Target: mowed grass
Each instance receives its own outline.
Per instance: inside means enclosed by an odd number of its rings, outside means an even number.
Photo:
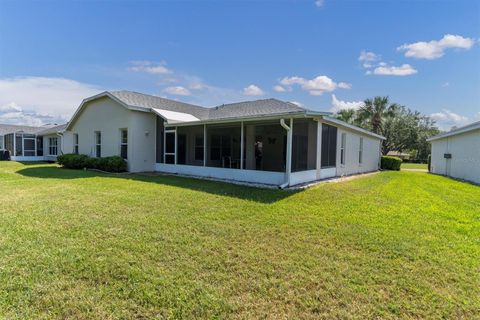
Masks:
[[[407,163],[403,162],[401,165],[401,169],[422,169],[427,170],[428,168],[428,164],[414,163]]]
[[[385,172],[344,182],[322,184],[301,192],[256,189],[221,183],[168,176],[112,175],[62,169],[52,165],[32,165],[0,161],[0,319],[266,319],[317,319],[478,318],[480,314],[480,187],[421,172]]]

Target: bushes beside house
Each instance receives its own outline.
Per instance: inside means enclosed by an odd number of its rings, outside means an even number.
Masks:
[[[72,154],[64,154],[57,157],[57,160],[59,164],[66,168],[73,169],[81,169],[85,168],[90,169],[95,169],[103,171],[112,172],[123,172],[127,171],[127,165],[126,161],[122,158],[118,156],[105,157],[99,158],[91,158],[86,155]]]
[[[400,168],[402,161],[400,158],[391,156],[382,156],[381,159],[381,169],[386,170],[400,170]]]

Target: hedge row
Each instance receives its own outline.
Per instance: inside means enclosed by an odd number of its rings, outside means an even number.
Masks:
[[[64,154],[57,157],[57,160],[59,164],[66,168],[73,169],[95,169],[110,172],[123,172],[127,171],[127,165],[126,161],[122,158],[118,156],[105,157],[101,158],[91,158],[86,155],[72,154]]]
[[[391,156],[382,156],[381,159],[381,169],[386,170],[400,170],[400,168],[402,161],[400,158]]]

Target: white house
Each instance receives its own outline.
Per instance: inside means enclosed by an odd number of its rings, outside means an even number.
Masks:
[[[49,125],[38,127],[0,124],[0,151],[8,150],[12,160],[19,161],[56,161],[57,155],[61,153],[62,148],[64,144],[63,139],[64,130],[67,125]],[[67,144],[71,139],[67,138]]]
[[[433,137],[427,140],[432,144],[431,161],[431,165],[430,172],[438,174],[469,181],[480,184],[480,121]]]
[[[129,91],[118,91],[102,93],[85,99],[78,108],[66,127],[60,130],[42,131],[44,151],[53,143],[48,140],[55,131],[62,153],[77,153],[97,157],[119,155],[128,161],[128,169],[132,172],[155,171],[281,186],[286,186],[333,177],[375,171],[379,169],[380,149],[383,137],[331,117],[330,113],[307,110],[292,103],[271,99],[242,102],[208,108]],[[8,150],[17,150],[10,142]]]

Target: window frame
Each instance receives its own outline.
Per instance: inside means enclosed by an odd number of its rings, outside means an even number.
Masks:
[[[74,133],[73,135],[74,139],[73,153],[75,154],[79,154],[79,137],[78,133]]]
[[[120,150],[119,154],[124,160],[128,160],[128,128],[121,128],[120,130],[119,128],[120,134]],[[125,153],[125,158],[123,155],[122,148],[124,147],[126,148]],[[125,142],[124,139],[123,133],[126,133],[125,140],[126,138]]]
[[[58,137],[49,137],[48,144],[48,148],[49,156],[57,156],[58,154]],[[53,145],[52,141],[56,141],[55,142]],[[52,150],[56,150],[55,151],[53,154]]]
[[[362,165],[363,163],[363,153],[364,141],[363,137],[360,137],[359,142],[359,156],[358,161],[359,159],[359,165]]]
[[[94,139],[95,153],[95,157],[97,158],[101,158],[102,150],[102,136],[101,131],[94,131]]]
[[[344,132],[341,133],[341,138],[340,155],[340,164],[341,166],[345,166],[346,162],[346,142],[347,134]]]

